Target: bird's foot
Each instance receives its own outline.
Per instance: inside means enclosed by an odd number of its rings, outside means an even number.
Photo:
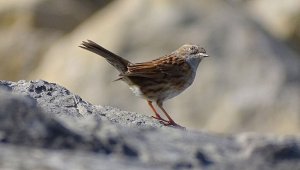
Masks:
[[[156,115],[157,116],[152,116],[152,118],[156,119],[163,123],[165,123],[170,122],[166,120],[161,117]]]
[[[166,126],[168,126],[180,129],[184,129],[185,131],[186,128],[178,124],[173,121],[169,121],[165,122],[160,122]]]

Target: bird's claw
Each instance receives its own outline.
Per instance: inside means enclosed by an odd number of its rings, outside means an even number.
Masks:
[[[172,127],[176,128],[183,129],[185,130],[186,128],[182,126],[181,126],[173,121],[168,121],[166,122],[161,122],[163,125]]]
[[[166,120],[161,117],[156,116],[152,116],[152,118],[156,119],[163,123],[165,123],[170,122]]]

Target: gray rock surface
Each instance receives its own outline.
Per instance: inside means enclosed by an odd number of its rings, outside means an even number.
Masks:
[[[265,170],[295,170],[300,169],[300,136],[277,136],[258,134],[247,134],[226,135],[204,132],[178,129],[163,126],[158,122],[145,115],[124,111],[111,107],[96,106],[86,102],[68,90],[56,84],[39,80],[37,81],[20,81],[16,82],[0,81],[0,169],[10,170],[23,169],[37,170],[44,169],[62,170],[66,169],[79,170],[109,170],[119,169],[132,170],[139,169],[143,170],[164,169],[172,169],[176,170],[193,169],[252,170],[256,169]]]

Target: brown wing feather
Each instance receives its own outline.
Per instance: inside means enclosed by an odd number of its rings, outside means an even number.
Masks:
[[[134,76],[138,77],[157,78],[166,78],[169,76],[175,76],[180,74],[183,69],[187,69],[189,66],[182,57],[178,57],[174,54],[169,54],[171,55],[161,57],[157,59],[147,62],[131,64],[128,65],[128,70],[121,76],[129,76],[127,77]]]

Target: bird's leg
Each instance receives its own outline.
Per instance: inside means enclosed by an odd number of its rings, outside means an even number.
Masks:
[[[162,110],[168,119],[168,122],[166,123],[164,123],[164,125],[169,126],[170,125],[182,128],[185,128],[181,126],[176,123],[175,122],[169,115],[163,107],[163,106],[162,102],[158,101],[157,102],[158,107]]]
[[[163,122],[168,122],[168,121],[162,118],[155,109],[152,104],[152,101],[148,101],[150,100],[146,101],[148,102],[148,104],[152,110],[155,114],[156,115],[151,117],[155,119],[156,119]]]

